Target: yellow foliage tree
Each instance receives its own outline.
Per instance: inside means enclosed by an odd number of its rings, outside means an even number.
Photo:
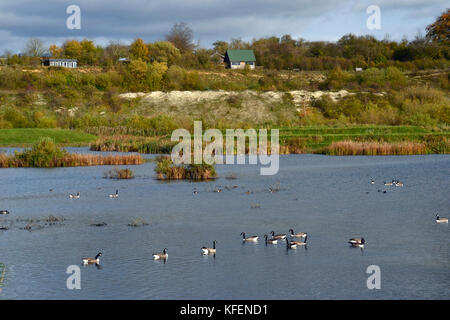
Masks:
[[[132,59],[140,59],[145,62],[149,62],[149,53],[148,48],[145,44],[143,40],[140,38],[138,38],[131,44],[130,49],[130,55]]]

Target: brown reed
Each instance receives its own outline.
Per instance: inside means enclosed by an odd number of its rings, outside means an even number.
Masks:
[[[333,142],[322,150],[322,153],[330,155],[344,156],[347,155],[407,155],[426,154],[428,150],[426,145],[422,143],[410,141],[406,142],[383,142],[373,141],[359,142],[348,140]]]
[[[108,155],[76,154],[66,154],[59,158],[53,158],[47,167],[66,167],[89,166],[112,165],[141,165],[144,161],[141,155],[137,154],[125,155]],[[32,165],[24,159],[22,159],[16,155],[12,155],[0,154],[0,168],[27,167],[32,167]]]

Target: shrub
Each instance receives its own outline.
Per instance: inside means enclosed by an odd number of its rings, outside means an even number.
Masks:
[[[179,90],[182,88],[184,80],[186,75],[186,71],[182,68],[178,66],[174,65],[170,66],[165,75],[164,80],[164,84],[167,90]]]
[[[58,147],[51,138],[43,138],[30,149],[27,149],[20,153],[15,154],[16,158],[21,162],[25,163],[31,167],[52,167],[57,160],[62,158],[67,155],[67,151]]]

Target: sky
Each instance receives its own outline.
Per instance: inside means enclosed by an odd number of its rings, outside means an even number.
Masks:
[[[195,42],[206,48],[210,48],[215,40],[228,41],[236,37],[248,42],[256,38],[289,34],[295,39],[301,38],[311,41],[335,41],[345,34],[365,35],[369,34],[381,39],[388,35],[391,40],[400,40],[406,36],[411,41],[418,33],[425,34],[425,28],[447,9],[449,0],[258,0],[71,0],[0,0],[0,55],[7,50],[13,53],[22,52],[28,38],[37,37],[44,41],[45,45],[56,44],[60,45],[67,39],[86,39],[94,40],[96,44],[106,45],[111,41],[120,41],[126,45],[139,36],[147,42],[162,40],[176,22],[186,22],[193,30]],[[81,29],[68,29],[66,23],[70,15],[65,12],[69,5],[76,5],[80,8]],[[367,8],[374,4],[380,8],[380,29],[368,29],[366,22],[373,13],[367,13]]]

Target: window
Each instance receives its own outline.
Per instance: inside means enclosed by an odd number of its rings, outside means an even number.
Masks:
[[[233,65],[240,65],[240,62],[238,61],[234,61],[230,63]]]

